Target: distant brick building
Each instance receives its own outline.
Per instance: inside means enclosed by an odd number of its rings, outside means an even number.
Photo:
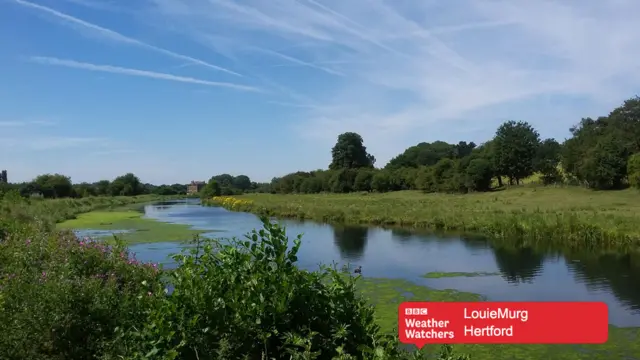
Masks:
[[[196,194],[207,184],[203,181],[193,181],[188,185],[187,190],[187,194],[190,195]]]
[[[7,170],[2,170],[0,173],[0,183],[8,183],[7,172]]]

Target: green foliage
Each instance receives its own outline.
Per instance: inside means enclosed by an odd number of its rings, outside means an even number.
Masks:
[[[291,242],[282,227],[264,220],[264,229],[251,232],[245,240],[220,241],[196,239],[196,247],[175,256],[178,268],[165,273],[154,264],[140,264],[117,238],[114,246],[75,237],[71,232],[53,232],[50,225],[59,218],[46,217],[53,209],[42,204],[53,204],[60,209],[55,212],[69,216],[89,199],[25,200],[16,192],[5,194],[0,221],[0,311],[0,355],[7,360],[171,359],[422,359],[425,355],[400,350],[397,337],[382,333],[377,323],[373,306],[367,303],[356,288],[357,279],[332,267],[324,267],[313,273],[296,267],[301,240],[299,236]],[[95,198],[96,204],[117,199],[131,203],[132,197]],[[442,359],[451,359],[450,347],[444,347]],[[174,292],[167,291],[169,283]]]
[[[486,191],[490,189],[493,175],[493,169],[489,160],[481,158],[470,160],[469,166],[466,169],[466,178],[465,184],[468,189],[472,191]]]
[[[507,176],[511,181],[515,180],[517,184],[522,179],[533,174],[534,168],[534,162],[540,141],[538,133],[527,122],[522,122],[508,121],[500,126],[496,132],[494,140],[494,144],[496,167],[498,174]]]
[[[472,142],[469,143],[462,141],[455,145],[441,141],[437,141],[432,143],[422,143],[408,148],[401,154],[391,159],[385,168],[392,169],[411,167],[430,166],[434,165],[443,158],[447,158],[451,159],[460,158],[470,155],[476,144]]]
[[[332,161],[328,168],[334,170],[345,169],[372,168],[375,162],[374,156],[366,152],[366,148],[363,144],[363,139],[358,133],[349,132],[339,135],[336,144],[332,149]]]
[[[626,185],[625,180],[632,182],[636,175],[627,172],[626,164],[631,153],[640,153],[640,98],[636,97],[627,101],[608,115],[594,120],[587,117],[571,129],[572,137],[561,144],[554,139],[540,140],[538,132],[527,122],[506,121],[497,130],[494,138],[479,146],[472,142],[461,141],[454,145],[439,140],[431,143],[423,142],[409,148],[389,161],[383,169],[372,169],[373,164],[365,160],[369,155],[364,147],[362,138],[356,133],[342,133],[332,151],[333,160],[328,170],[319,170],[311,172],[296,172],[274,178],[269,185],[262,185],[256,192],[287,193],[303,193],[367,191],[384,192],[407,190],[422,190],[428,192],[449,192],[490,191],[494,186],[503,187],[503,176],[509,180],[509,185],[528,183],[528,177],[544,185],[564,183],[598,189],[618,188]],[[357,172],[341,172],[342,169],[351,169]]]
[[[545,139],[538,148],[534,162],[534,170],[540,174],[544,185],[548,185],[561,182],[562,181],[562,177],[558,169],[560,162],[561,145],[555,139]]]
[[[636,97],[626,101],[619,107],[613,110],[608,116],[600,117],[595,120],[588,118],[583,118],[577,126],[571,128],[572,137],[565,142],[562,153],[562,166],[566,172],[588,187],[596,189],[606,189],[623,187],[626,176],[632,182],[633,174],[628,174],[627,163],[631,154],[640,153],[640,98]]]
[[[354,180],[353,189],[356,191],[372,191],[372,180],[375,172],[371,170],[362,170],[358,172]]]
[[[58,174],[45,174],[37,176],[33,181],[34,190],[41,193],[46,198],[71,197],[73,190],[72,184],[70,178],[66,176]]]
[[[92,183],[87,182],[72,184],[71,179],[67,176],[56,174],[48,174],[40,175],[30,182],[6,184],[8,183],[0,183],[0,194],[12,190],[19,192],[22,197],[66,198],[70,197],[79,198],[85,198],[99,196],[133,196],[151,194],[166,196],[186,194],[187,186],[183,184],[162,185],[158,186],[148,183],[142,184],[138,177],[130,173],[117,178],[112,181],[106,180],[102,180]]]
[[[91,359],[108,351],[108,344],[116,340],[114,330],[118,326],[132,327],[146,320],[145,304],[158,294],[149,294],[148,289],[159,283],[159,272],[155,266],[141,264],[129,258],[127,250],[120,244],[110,247],[83,239],[78,239],[71,233],[58,234],[36,231],[26,238],[24,233],[13,232],[0,243],[0,285],[2,289],[0,300],[0,353],[4,359]]]
[[[215,178],[216,177],[211,177],[205,186],[200,192],[199,196],[203,199],[209,199],[215,196],[219,196],[223,193],[222,192],[221,188],[218,182]]]
[[[640,153],[637,153],[628,158],[627,171],[630,185],[640,190]]]
[[[130,196],[139,195],[143,193],[143,187],[138,177],[131,173],[127,173],[114,179],[109,186],[109,191],[112,196]]]
[[[625,155],[625,151],[620,142],[616,141],[610,135],[599,138],[594,147],[587,150],[584,157],[578,164],[576,171],[577,175],[585,181],[588,187],[596,189],[606,189],[619,188],[623,179],[626,175],[627,167],[627,158]]]

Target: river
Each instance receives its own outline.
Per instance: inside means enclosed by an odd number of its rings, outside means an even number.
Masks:
[[[608,304],[610,323],[619,326],[640,326],[640,266],[638,257],[588,254],[581,255],[534,251],[530,249],[509,250],[492,246],[485,241],[432,235],[405,230],[390,230],[373,227],[339,226],[281,219],[290,238],[303,233],[301,249],[298,256],[300,267],[313,270],[321,263],[328,264],[334,262],[362,267],[363,276],[403,279],[438,289],[453,289],[481,294],[490,300],[503,301],[603,301]],[[144,206],[145,216],[160,221],[192,225],[196,229],[211,231],[204,236],[225,237],[242,236],[253,229],[262,227],[259,220],[254,214],[233,212],[217,207],[203,207],[194,199]],[[139,260],[162,263],[166,268],[173,265],[169,255],[180,251],[184,244],[170,243],[137,244],[130,247]],[[424,274],[432,272],[482,272],[499,274],[490,276],[423,278]]]

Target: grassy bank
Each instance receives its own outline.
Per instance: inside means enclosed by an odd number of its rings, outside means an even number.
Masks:
[[[496,240],[530,244],[541,243],[571,248],[590,249],[615,249],[626,250],[639,247],[640,239],[640,193],[635,190],[596,192],[581,188],[565,187],[518,187],[500,191],[459,195],[447,194],[425,194],[413,191],[382,193],[292,195],[248,194],[232,199],[220,197],[209,202],[235,210],[286,218],[308,219],[325,222],[383,225],[396,225],[444,231],[459,231],[484,235]]]
[[[109,230],[125,230],[126,232],[116,235],[129,244],[171,241],[184,241],[191,240],[193,236],[205,232],[200,230],[194,230],[189,225],[166,223],[142,217],[142,213],[135,211],[92,211],[92,212],[81,214],[74,219],[67,220],[57,225],[57,229],[72,229]]]
[[[74,218],[79,214],[90,212],[96,210],[111,210],[129,208],[132,206],[138,207],[146,203],[177,198],[176,196],[139,195],[141,196],[96,197],[52,199],[26,199],[14,197],[0,200],[0,217],[9,219],[10,218],[15,221],[27,220],[34,220],[53,224]]]

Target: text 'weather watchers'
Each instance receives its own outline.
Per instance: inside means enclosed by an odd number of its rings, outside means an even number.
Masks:
[[[608,311],[606,303],[595,302],[418,302],[405,302],[399,306],[399,336],[401,341],[422,347],[426,344],[446,343],[509,344],[590,344],[606,343],[608,336]]]

